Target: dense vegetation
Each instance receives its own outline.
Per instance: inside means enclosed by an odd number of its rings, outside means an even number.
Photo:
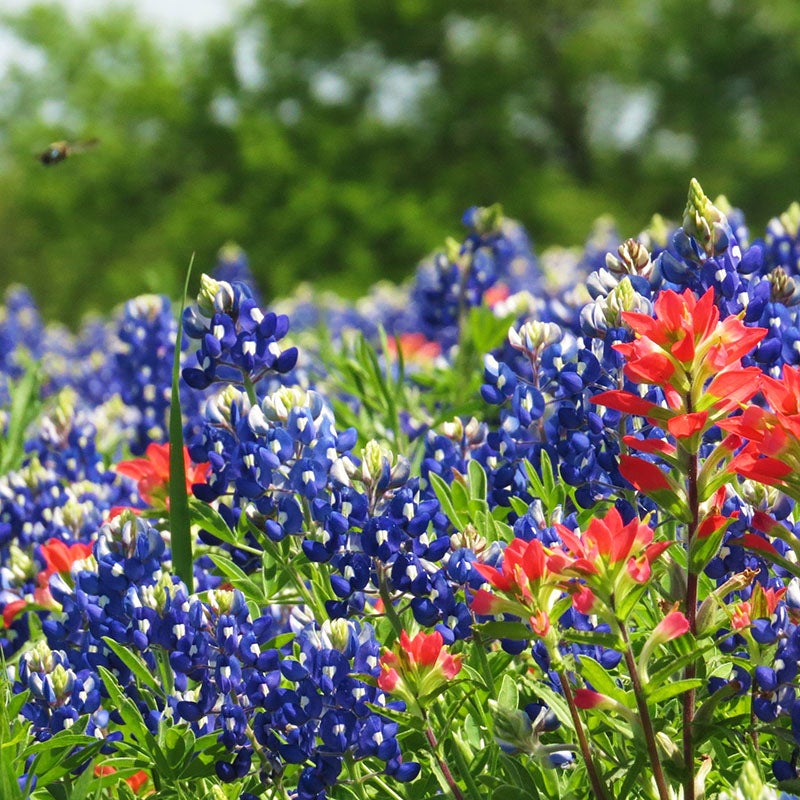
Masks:
[[[797,108],[799,7],[793,2],[686,0],[577,2],[500,0],[490,4],[468,0],[311,0],[300,2],[257,0],[228,27],[200,37],[169,41],[128,12],[76,18],[53,6],[2,16],[8,31],[28,46],[27,56],[0,79],[0,269],[5,283],[20,279],[31,286],[46,314],[75,322],[80,312],[118,302],[146,288],[177,295],[177,285],[193,250],[201,267],[209,268],[221,244],[235,239],[250,253],[257,280],[271,297],[310,279],[354,293],[378,276],[400,280],[410,274],[419,256],[441,241],[465,206],[502,200],[508,212],[524,223],[538,244],[582,244],[601,211],[614,216],[624,237],[645,227],[652,212],[674,213],[692,174],[712,193],[722,190],[758,224],[794,199],[800,178]],[[100,138],[93,151],[46,168],[32,157],[54,140]]]

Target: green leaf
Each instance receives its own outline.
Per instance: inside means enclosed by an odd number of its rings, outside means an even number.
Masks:
[[[509,497],[511,507],[515,513],[519,516],[524,516],[528,511],[528,505],[525,501],[520,498],[516,496]]]
[[[451,487],[447,484],[445,480],[435,473],[431,472],[429,475],[430,482],[445,514],[454,527],[460,530],[466,526],[468,520],[462,517],[456,509],[452,499]]]
[[[239,546],[241,541],[238,532],[232,531],[218,511],[210,505],[192,496],[188,498],[188,504],[191,522],[212,534],[223,542],[235,546]]]
[[[717,643],[713,640],[708,640],[700,647],[691,647],[689,651],[677,657],[672,656],[668,658],[665,666],[656,670],[650,677],[650,685],[660,686],[670,682],[672,676],[689,664],[702,661],[701,656],[703,653],[714,648]],[[675,645],[681,640],[676,640],[671,644]],[[747,668],[751,667],[750,663],[743,665]],[[690,638],[690,633],[685,636]]]
[[[500,690],[498,694],[497,701],[500,705],[512,710],[517,710],[519,706],[519,693],[516,678],[506,673],[503,677]]]
[[[480,501],[485,505],[487,493],[487,476],[481,464],[476,460],[469,460],[468,467],[469,493],[472,500]]]
[[[550,708],[558,719],[569,731],[574,732],[574,727],[569,708],[566,701],[562,695],[557,693],[544,683],[541,682],[536,684],[536,692],[540,697]]]
[[[98,666],[98,671],[108,693],[112,705],[119,713],[130,734],[139,742],[137,747],[127,736],[125,742],[127,747],[138,750],[143,753],[147,753],[146,745],[150,744],[155,745],[155,741],[146,726],[139,710],[135,703],[126,695],[116,678],[109,670],[102,666]]]
[[[622,650],[622,643],[617,635],[611,633],[607,633],[592,631],[582,631],[569,628],[562,631],[562,638],[570,642],[618,650]]]
[[[692,574],[699,574],[703,571],[710,561],[717,553],[728,525],[726,524],[719,529],[704,537],[695,537],[691,543],[689,551],[689,569]]]
[[[163,694],[162,690],[155,679],[153,674],[144,662],[134,650],[119,643],[109,637],[102,637],[107,646],[115,653],[132,672],[139,682],[153,691],[158,694]]]
[[[16,381],[9,381],[9,389],[11,401],[7,427],[4,436],[0,437],[0,474],[4,474],[20,466],[25,454],[24,443],[25,431],[42,410],[39,395],[42,382],[41,370],[39,364],[30,362],[21,378]]]
[[[189,593],[193,593],[193,563],[191,529],[186,486],[186,478],[183,449],[182,415],[180,401],[180,362],[183,322],[182,318],[187,296],[194,255],[192,255],[186,275],[182,300],[179,312],[174,354],[169,422],[170,445],[169,454],[170,477],[169,486],[170,505],[169,514],[173,568],[175,572],[185,584]]]
[[[267,605],[273,600],[266,596],[263,586],[252,577],[248,575],[229,558],[219,553],[211,553],[211,557],[217,567],[233,586],[241,591],[247,600],[252,600],[260,605]]]
[[[625,692],[619,688],[609,671],[605,669],[595,660],[582,654],[577,661],[576,668],[580,675],[592,685],[595,690],[612,698],[624,704],[625,700]]]
[[[470,516],[470,498],[466,486],[457,476],[453,481],[450,487],[452,502],[459,516],[469,520]]]
[[[524,623],[520,622],[492,621],[485,623],[479,624],[475,626],[479,631],[482,637],[486,639],[508,639],[520,641],[526,641],[533,638],[533,633]]]
[[[493,791],[492,800],[532,800],[541,797],[533,784],[526,783],[526,788],[523,788],[509,784],[504,784]]]
[[[700,688],[704,682],[700,679],[685,679],[676,681],[660,686],[652,691],[649,691],[649,686],[645,687],[648,703],[651,704],[662,702],[682,694],[692,689]]]

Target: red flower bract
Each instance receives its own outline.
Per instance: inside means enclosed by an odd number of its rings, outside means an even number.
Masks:
[[[438,631],[428,634],[422,631],[416,634],[412,640],[404,629],[393,650],[387,650],[380,658],[381,672],[377,680],[378,685],[383,691],[396,692],[408,699],[415,699],[430,693],[447,681],[455,677],[461,669],[461,657],[451,655],[443,644],[443,638]]]
[[[144,458],[137,458],[121,462],[114,467],[117,473],[135,479],[140,496],[148,505],[169,507],[169,495],[170,467],[169,462],[170,444],[151,443],[146,450]],[[186,477],[186,491],[190,492],[193,484],[205,483],[210,465],[206,463],[195,465],[191,464],[187,447],[183,452]]]

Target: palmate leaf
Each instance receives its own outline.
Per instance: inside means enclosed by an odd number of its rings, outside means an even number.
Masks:
[[[169,456],[170,478],[169,485],[170,505],[169,514],[173,568],[175,572],[186,585],[189,593],[193,592],[193,566],[191,528],[186,485],[186,477],[183,451],[184,447],[182,425],[183,425],[180,401],[180,361],[183,324],[183,316],[194,257],[193,255],[187,270],[178,321],[174,353],[169,423],[170,443]]]

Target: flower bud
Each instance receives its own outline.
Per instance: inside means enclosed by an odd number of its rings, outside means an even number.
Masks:
[[[445,241],[445,255],[448,262],[452,264],[458,263],[460,257],[461,245],[457,240],[449,236]]]
[[[770,272],[767,276],[770,285],[772,302],[782,303],[783,305],[790,306],[796,305],[800,300],[800,288],[794,280],[787,274],[783,268],[777,267]]]
[[[653,265],[647,248],[640,242],[631,238],[619,246],[617,257],[608,252],[605,259],[606,268],[613,274],[620,277],[627,275],[639,275],[648,279],[652,273]]]
[[[509,342],[513,348],[529,354],[534,354],[549,345],[560,341],[563,336],[563,331],[556,323],[548,322],[542,322],[538,320],[530,320],[520,326],[518,331],[513,326],[509,328],[508,337]]]
[[[212,317],[215,311],[214,306],[214,301],[221,283],[205,273],[200,275],[200,289],[196,298],[197,305],[200,312],[207,317]]]
[[[238,407],[240,415],[246,414],[250,406],[250,402],[246,394],[232,385],[227,385],[222,391],[208,401],[205,414],[208,421],[214,424],[221,424],[230,425],[233,407]]]
[[[323,622],[323,630],[328,634],[332,648],[344,653],[348,648],[350,642],[351,632],[350,623],[345,619],[340,618]]]
[[[489,699],[488,704],[493,721],[494,737],[499,746],[505,751],[515,752],[519,751],[530,752],[536,743],[532,723],[528,715],[523,711],[506,707],[499,704],[494,699]]]
[[[504,219],[502,204],[496,203],[490,206],[477,208],[472,216],[471,224],[479,234],[484,235],[500,232]]]
[[[758,768],[752,762],[746,761],[739,778],[731,793],[725,792],[719,795],[719,800],[778,800],[778,792],[763,784]]]
[[[725,249],[729,240],[729,228],[727,219],[720,209],[716,207],[704,193],[698,181],[692,177],[682,223],[684,232],[695,240],[703,249],[707,256],[711,256]]]

